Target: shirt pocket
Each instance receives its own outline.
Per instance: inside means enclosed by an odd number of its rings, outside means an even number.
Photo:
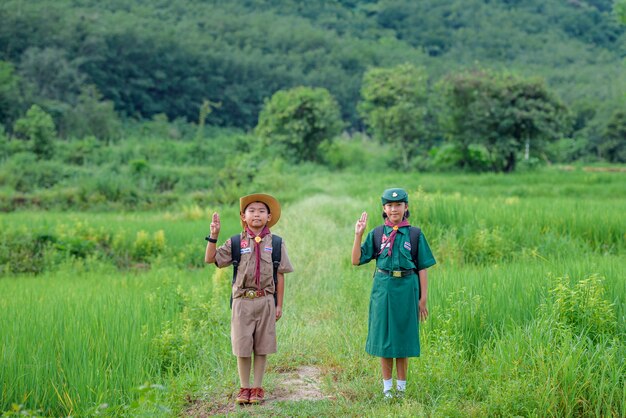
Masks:
[[[272,252],[270,246],[266,251],[266,247],[261,247],[261,273],[262,277],[266,277],[271,276],[273,281],[273,269],[272,256]]]
[[[400,247],[399,262],[400,268],[405,269],[412,269],[416,268],[415,264],[413,263],[412,256],[410,248],[410,241],[405,241]]]

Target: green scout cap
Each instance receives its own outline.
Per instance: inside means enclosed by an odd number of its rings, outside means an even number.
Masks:
[[[405,189],[399,188],[392,188],[384,191],[381,198],[383,205],[390,202],[404,202],[408,203],[408,194]]]

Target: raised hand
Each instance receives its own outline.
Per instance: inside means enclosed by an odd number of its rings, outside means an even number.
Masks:
[[[363,212],[360,218],[356,223],[355,228],[355,234],[360,235],[362,235],[365,230],[367,223],[367,213]]]
[[[211,237],[215,238],[216,240],[219,235],[220,230],[221,226],[219,215],[216,211],[212,216],[212,221],[210,225],[210,233]]]

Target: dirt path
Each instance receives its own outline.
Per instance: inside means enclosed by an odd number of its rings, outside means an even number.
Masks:
[[[274,391],[266,395],[266,400],[261,407],[270,407],[274,402],[314,400],[320,400],[328,398],[320,391],[320,370],[314,366],[302,366],[294,370],[282,373]],[[203,401],[194,401],[185,412],[183,416],[200,418],[231,413],[242,407],[235,406],[233,401],[229,399],[227,403],[212,405]]]

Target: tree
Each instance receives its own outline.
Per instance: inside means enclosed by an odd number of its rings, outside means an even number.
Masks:
[[[69,103],[73,104],[80,91],[81,87],[85,81],[85,76],[79,71],[77,60],[72,61],[68,59],[66,51],[58,48],[46,48],[42,49],[34,47],[26,50],[22,56],[19,68],[19,72],[23,80],[29,84],[35,99]]]
[[[18,88],[19,78],[14,73],[14,68],[12,64],[8,62],[0,61],[0,124],[7,124],[13,121],[19,106],[19,86]]]
[[[61,128],[62,136],[73,136],[79,138],[83,138],[89,136],[93,136],[107,142],[118,137],[120,129],[120,122],[112,102],[103,100],[102,96],[98,91],[95,86],[87,86],[82,88],[81,94],[78,97],[76,106],[70,109],[63,115]]]
[[[597,147],[601,156],[610,162],[619,163],[626,163],[626,111],[621,109],[614,112],[612,117],[608,124],[604,133],[604,141]]]
[[[27,140],[31,141],[32,150],[40,159],[48,159],[53,156],[54,146],[54,140],[56,136],[54,123],[52,117],[44,111],[38,105],[34,105],[27,111],[26,116],[17,120],[14,125],[14,133],[19,136]]]
[[[449,140],[460,145],[463,153],[467,155],[471,144],[484,145],[491,154],[494,171],[502,171],[509,172],[515,169],[518,154],[523,152],[527,160],[532,149],[534,154],[539,154],[548,140],[555,140],[566,134],[570,124],[567,109],[555,95],[549,91],[541,79],[525,79],[509,74],[500,74],[487,71],[472,71],[453,75],[444,79],[440,85],[446,109],[441,116],[441,123]]]
[[[361,93],[362,99],[357,109],[376,139],[383,143],[387,142],[393,144],[397,152],[402,155],[403,164],[407,168],[411,156],[415,154],[418,143],[426,137],[428,129],[426,119],[428,114],[427,97],[427,76],[424,70],[415,67],[409,64],[405,64],[392,68],[377,68],[369,70],[365,73]]]
[[[615,13],[620,21],[624,24],[626,24],[626,0],[617,0],[614,5],[614,9]]]
[[[297,87],[289,90],[281,90],[274,94],[270,100],[266,102],[259,116],[259,120],[256,130],[256,134],[266,141],[281,146],[291,159],[295,161],[320,161],[319,146],[324,140],[331,140],[340,133],[343,127],[339,107],[336,101],[325,88]]]

